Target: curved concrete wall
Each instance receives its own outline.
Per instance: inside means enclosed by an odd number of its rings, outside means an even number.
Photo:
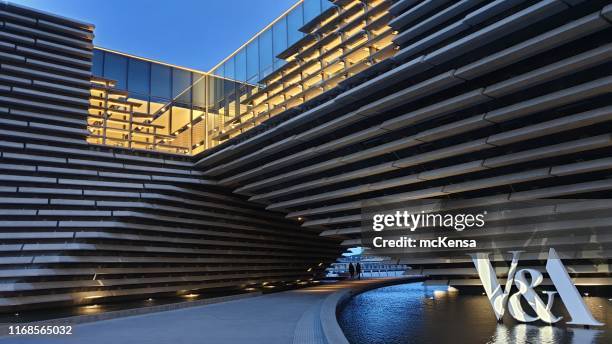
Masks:
[[[318,275],[340,252],[337,239],[319,238],[315,232],[301,229],[296,223],[230,192],[214,180],[202,176],[188,157],[123,150],[89,144],[85,141],[91,65],[93,26],[1,2],[0,8],[0,311],[63,304],[95,303],[110,297],[146,298],[155,293],[182,294],[209,288],[238,288],[266,282],[306,280]]]
[[[285,211],[288,218],[303,219],[305,228],[326,227],[320,235],[342,239],[345,246],[360,246],[361,207],[364,201],[386,204],[408,199],[496,197],[508,200],[522,200],[544,198],[610,198],[612,188],[610,150],[612,143],[611,129],[612,53],[611,31],[612,7],[609,1],[421,1],[399,0],[389,8],[395,18],[389,23],[398,33],[395,40],[399,48],[393,57],[343,82],[336,91],[300,108],[301,112],[283,121],[274,120],[260,130],[230,141],[201,157],[197,164],[210,177],[272,210]],[[453,284],[479,284],[468,259],[453,256],[416,259],[398,252],[393,257]],[[577,283],[587,285],[610,284],[608,238],[603,236],[599,238],[603,251],[597,254],[561,250],[563,259],[571,259]],[[537,264],[540,257],[534,254],[523,258]]]

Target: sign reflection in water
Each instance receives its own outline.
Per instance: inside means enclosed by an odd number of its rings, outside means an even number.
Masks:
[[[562,343],[583,344],[598,343],[597,338],[604,335],[603,331],[598,330],[575,328],[560,328],[553,326],[542,326],[520,323],[513,326],[509,326],[501,324],[497,325],[494,335],[488,343],[541,343],[545,344]]]
[[[491,312],[487,297],[479,294],[474,295],[451,292],[445,287],[424,286],[421,282],[381,288],[360,294],[349,300],[339,315],[339,322],[351,344],[381,343],[388,344],[421,343],[471,343],[488,343],[495,344],[518,343],[566,343],[595,344],[612,342],[612,302],[605,298],[595,297],[585,298],[585,302],[595,318],[607,325],[593,329],[585,329],[565,326],[565,321],[570,318],[561,304],[554,306],[554,312],[564,318],[554,327],[541,322],[525,324],[514,321],[511,317],[504,317],[504,324],[498,324],[495,317]]]

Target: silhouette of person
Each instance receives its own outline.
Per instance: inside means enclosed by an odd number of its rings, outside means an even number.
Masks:
[[[355,274],[355,268],[353,264],[351,262],[349,265],[349,270],[350,278],[353,279]]]
[[[356,265],[356,274],[358,278],[359,280],[361,276],[361,266],[359,262]]]

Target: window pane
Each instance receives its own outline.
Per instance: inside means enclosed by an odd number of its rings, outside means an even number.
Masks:
[[[304,0],[303,4],[304,8],[304,22],[307,23],[313,19],[321,13],[321,0]]]
[[[124,56],[106,52],[104,62],[104,77],[117,81],[116,87],[125,90],[127,82],[127,58]]]
[[[226,116],[230,116],[232,117],[236,115],[237,108],[236,93],[236,83],[232,81],[226,80],[224,82],[224,100],[225,112]]]
[[[179,96],[178,101],[182,103],[191,103],[191,91],[190,87],[192,83],[191,78],[191,72],[179,69],[173,68],[172,96],[173,98]]]
[[[149,81],[150,65],[148,62],[134,59],[129,59],[128,68],[128,91],[144,95],[149,95]]]
[[[242,81],[246,81],[246,50],[242,48],[235,56],[235,75],[237,80]]]
[[[287,47],[287,30],[286,17],[284,17],[275,24],[274,23],[273,30],[274,57],[283,52]]]
[[[218,76],[223,77],[224,73],[224,65],[219,65],[213,72],[213,74]]]
[[[303,26],[303,16],[302,12],[303,6],[301,4],[292,11],[287,15],[288,29],[288,44],[291,45],[293,44],[303,37],[303,33],[298,30]]]
[[[274,66],[274,70],[276,70],[278,69],[286,63],[286,61],[282,59],[275,58]]]
[[[104,52],[96,49],[93,50],[92,67],[92,74],[95,76],[103,76],[103,74]]]
[[[273,60],[272,39],[272,30],[269,29],[263,32],[259,38],[259,44],[260,66],[260,78],[264,78],[267,74],[271,73]]]
[[[205,89],[206,85],[206,76],[202,77],[202,75],[194,74],[194,81],[193,79],[194,84],[192,89],[193,99],[193,105],[199,108],[204,109],[206,105],[206,93]]]
[[[329,0],[322,0],[322,7],[321,12],[322,12],[334,6]]]
[[[151,64],[151,95],[157,97],[158,97],[170,100],[171,96],[171,84],[170,80],[171,76],[171,71],[169,67],[161,65],[155,64]]]
[[[234,59],[233,57],[224,63],[225,73],[224,72],[225,77],[231,79],[235,79],[235,72]]]
[[[254,41],[250,43],[247,47],[247,80],[255,79],[259,79],[257,77],[259,69],[258,41],[256,38]]]
[[[215,77],[211,77],[207,79],[209,80],[207,89],[208,95],[208,113],[213,114],[218,114],[222,111],[223,105],[222,100],[223,102],[223,84],[222,79]]]

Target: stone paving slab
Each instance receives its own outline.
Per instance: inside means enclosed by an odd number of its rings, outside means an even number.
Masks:
[[[157,344],[209,343],[214,344],[238,344],[242,343],[261,344],[326,343],[321,330],[319,315],[320,305],[326,297],[340,290],[368,284],[377,284],[390,279],[372,279],[368,280],[341,282],[270,294],[214,304],[85,323],[73,325],[73,334],[69,336],[8,336],[0,337],[0,344],[15,343],[40,344],[69,344],[73,343],[100,344],[132,344],[136,343]]]

